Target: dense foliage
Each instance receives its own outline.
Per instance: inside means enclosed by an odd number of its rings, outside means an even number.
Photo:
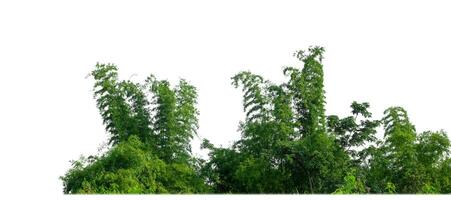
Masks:
[[[98,64],[91,74],[95,81],[95,98],[107,131],[111,135],[107,152],[97,156],[84,157],[72,162],[72,168],[63,176],[64,192],[69,194],[80,193],[331,193],[338,194],[361,193],[451,193],[451,174],[450,141],[445,131],[429,131],[418,133],[408,117],[406,110],[400,107],[391,107],[386,110],[382,119],[373,119],[369,103],[351,102],[351,116],[342,117],[325,114],[324,76],[322,63],[324,51],[323,47],[312,47],[305,51],[298,51],[294,56],[303,64],[303,68],[287,67],[282,71],[287,79],[284,83],[276,84],[248,71],[241,72],[231,78],[233,87],[242,88],[245,117],[239,126],[242,137],[229,148],[216,147],[205,138],[201,146],[210,153],[207,161],[192,156],[190,142],[197,133],[198,124],[197,95],[196,88],[183,79],[173,89],[167,80],[158,80],[152,75],[142,84],[118,80],[117,66]],[[379,127],[384,133],[382,138],[375,137]]]
[[[196,89],[185,80],[180,80],[179,84],[173,89],[167,80],[158,80],[152,75],[147,78],[144,84],[137,84],[130,81],[118,81],[117,66],[111,65],[97,64],[92,74],[95,81],[95,98],[106,128],[111,136],[109,141],[111,148],[103,155],[84,158],[72,162],[72,167],[62,179],[64,183],[64,193],[72,194],[77,193],[200,193],[209,192],[209,187],[203,183],[206,178],[200,177],[200,165],[202,161],[191,156],[190,140],[195,136],[198,124],[196,102],[197,94]]]

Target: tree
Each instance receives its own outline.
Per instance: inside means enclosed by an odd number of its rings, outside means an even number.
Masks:
[[[404,193],[436,193],[441,192],[442,187],[444,192],[448,186],[447,181],[441,182],[443,176],[448,177],[446,170],[442,171],[440,166],[446,166],[446,162],[449,158],[449,151],[450,143],[448,137],[443,131],[439,132],[426,131],[418,135],[413,124],[409,120],[407,113],[402,107],[390,107],[384,112],[385,116],[382,120],[385,132],[384,137],[385,141],[381,142],[379,147],[373,148],[371,155],[368,176],[370,186],[374,192],[382,192],[385,185],[392,184],[395,186],[397,192]]]
[[[198,122],[198,111],[196,107],[197,90],[186,81],[182,79],[176,87],[175,89],[172,89],[169,82],[165,80],[161,81],[157,80],[154,76],[151,76],[145,81],[153,94],[152,104],[156,106],[152,109],[155,113],[154,118],[154,128],[158,139],[156,142],[158,150],[161,154],[161,158],[167,162],[179,161],[184,162],[190,159],[191,148],[189,143],[193,137],[197,134]]]
[[[97,64],[92,73],[95,81],[95,93],[94,97],[107,130],[111,136],[109,142],[111,146],[107,152],[98,156],[89,156],[88,159],[83,158],[72,162],[72,168],[62,177],[64,188],[64,193],[72,194],[77,193],[196,193],[210,191],[200,173],[199,160],[191,155],[190,141],[197,132],[197,90],[185,80],[181,80],[174,90],[166,80],[159,81],[153,75],[149,76],[143,85],[127,81],[119,81],[116,65]],[[152,102],[147,100],[147,90],[152,94]]]
[[[129,136],[138,133],[133,132],[135,129],[130,122],[131,122],[131,108],[126,102],[126,96],[123,88],[124,84],[119,84],[118,78],[117,67],[114,65],[97,64],[96,69],[91,74],[95,80],[94,91],[94,96],[97,101],[97,107],[98,107],[107,131],[111,134],[110,143],[115,144],[119,143],[121,141],[125,141]]]
[[[450,189],[449,178],[450,180],[450,175],[449,171],[450,167],[449,162],[449,154],[450,142],[446,133],[443,131],[434,132],[430,131],[427,131],[420,134],[417,139],[416,150],[418,161],[418,166],[421,179],[421,192],[424,193],[449,193]]]
[[[306,137],[307,135],[321,132],[325,132],[326,123],[325,122],[325,94],[323,80],[324,82],[324,75],[322,63],[324,48],[322,47],[310,47],[307,54],[305,51],[298,51],[295,55],[300,61],[304,62],[304,66],[300,72],[297,69],[290,67],[284,69],[284,73],[290,77],[290,80],[288,84],[289,89],[293,93],[295,108],[298,118],[298,123],[301,127],[300,132],[301,137]]]
[[[418,173],[416,165],[417,159],[415,152],[415,145],[416,135],[414,126],[410,122],[406,111],[400,107],[391,107],[384,111],[385,116],[382,120],[385,132],[384,136],[385,140],[381,147],[375,152],[371,161],[373,165],[371,169],[370,173],[376,181],[378,183],[372,187],[380,189],[389,182],[393,183],[395,185],[398,192],[407,193],[416,192],[419,186]]]
[[[286,151],[290,156],[290,162],[289,166],[295,187],[295,190],[304,192],[315,193],[328,193],[333,192],[342,179],[346,170],[349,166],[349,158],[339,146],[334,143],[333,135],[326,133],[325,103],[324,78],[322,62],[323,58],[324,48],[320,47],[309,47],[308,52],[298,51],[295,55],[298,59],[304,63],[304,67],[300,70],[290,67],[284,69],[284,74],[290,77],[287,86],[293,98],[294,110],[296,118],[295,122],[296,128],[295,139],[286,143]]]
[[[246,120],[239,125],[243,137],[229,150],[222,148],[213,148],[210,153],[211,159],[207,165],[213,173],[218,172],[228,171],[227,175],[223,174],[212,175],[216,178],[212,185],[222,185],[229,180],[234,182],[225,184],[231,186],[227,192],[250,193],[312,192],[333,192],[336,186],[342,179],[349,160],[345,152],[334,143],[334,138],[326,132],[326,125],[324,109],[325,100],[323,87],[322,54],[325,50],[320,47],[310,47],[307,53],[300,50],[296,55],[299,60],[305,64],[302,70],[291,67],[285,68],[284,73],[290,78],[288,82],[278,85],[265,80],[261,76],[246,72],[240,72],[232,78],[232,84],[236,87],[241,86],[243,91],[243,106],[246,113]],[[236,167],[231,167],[223,161],[215,158],[226,155],[227,151],[232,156]]]

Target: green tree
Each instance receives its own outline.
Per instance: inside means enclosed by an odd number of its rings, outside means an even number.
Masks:
[[[449,151],[450,143],[447,135],[443,131],[437,132],[426,131],[418,135],[413,124],[409,120],[407,113],[402,107],[391,107],[384,112],[385,116],[382,120],[384,127],[384,140],[379,143],[379,146],[372,149],[367,177],[371,188],[373,192],[382,192],[385,185],[392,184],[395,186],[397,192],[402,193],[437,193],[447,191],[448,184],[446,183],[449,176],[445,169],[443,172],[441,166],[446,166],[446,162],[449,158]]]
[[[228,185],[229,190],[220,192],[257,193],[278,193],[333,192],[338,184],[343,180],[345,170],[348,166],[349,158],[341,148],[334,143],[334,137],[326,132],[325,112],[324,108],[325,100],[323,87],[322,54],[325,50],[320,47],[312,47],[306,52],[300,51],[295,55],[304,65],[302,70],[291,67],[286,68],[284,72],[289,78],[289,82],[278,85],[265,80],[261,76],[246,72],[241,72],[232,78],[232,84],[236,87],[242,87],[243,93],[243,105],[246,116],[245,121],[240,123],[242,138],[234,144],[230,150],[222,148],[212,148],[210,153],[211,159],[207,166],[210,172],[222,172],[227,171],[227,173],[212,175],[213,185]],[[226,155],[235,165],[231,166],[221,160],[215,159]],[[227,181],[234,182],[229,184]]]
[[[290,78],[287,85],[293,98],[295,116],[296,133],[293,141],[289,141],[286,146],[289,157],[290,163],[288,167],[291,172],[296,191],[315,193],[328,193],[333,192],[341,181],[345,174],[345,170],[349,167],[349,158],[345,153],[334,141],[333,135],[326,133],[327,127],[325,113],[325,105],[324,76],[322,63],[324,48],[320,47],[310,47],[307,52],[299,51],[295,55],[298,59],[304,63],[304,67],[300,70],[290,67],[284,69],[284,74]]]
[[[154,123],[154,129],[156,133],[156,142],[161,158],[167,162],[184,162],[190,160],[191,149],[189,141],[197,134],[198,122],[198,111],[196,107],[197,101],[197,92],[195,88],[186,81],[182,79],[176,88],[172,89],[169,82],[165,80],[159,81],[154,76],[150,76],[146,81],[153,95],[152,102],[154,106],[153,110],[155,113],[153,117]]]
[[[104,124],[106,125],[106,129],[111,135],[110,143],[115,144],[119,143],[121,141],[125,141],[130,135],[137,134],[135,131],[136,129],[131,122],[131,110],[130,106],[126,101],[126,96],[123,86],[127,84],[120,84],[118,78],[117,67],[114,65],[97,64],[95,70],[91,74],[95,80],[94,91],[94,96],[97,101],[97,106],[103,119]]]
[[[373,176],[374,189],[381,190],[389,181],[395,185],[398,192],[407,193],[415,193],[418,189],[419,185],[419,181],[417,163],[417,157],[415,151],[415,144],[416,136],[415,127],[410,122],[406,111],[400,107],[391,107],[384,111],[385,116],[382,120],[385,132],[384,137],[385,140],[382,145],[373,156],[372,161],[373,166],[371,168],[370,175]]]
[[[196,107],[197,101],[197,90],[185,80],[181,80],[174,90],[166,80],[158,81],[153,75],[149,76],[143,85],[127,81],[118,81],[117,66],[111,65],[97,64],[92,73],[95,81],[95,93],[94,97],[107,130],[110,134],[110,147],[107,152],[99,156],[89,156],[88,159],[83,158],[72,162],[72,168],[62,177],[64,188],[64,193],[72,194],[77,193],[195,193],[208,192],[209,188],[201,175],[200,160],[191,155],[190,141],[196,133],[198,112]],[[152,94],[152,102],[147,100],[147,90]]]

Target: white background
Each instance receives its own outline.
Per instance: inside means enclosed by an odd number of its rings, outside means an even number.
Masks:
[[[451,8],[445,1],[343,1],[222,1],[163,1],[159,3],[147,1],[0,1],[0,194],[5,195],[14,194],[35,196],[40,194],[53,198],[62,195],[62,183],[58,177],[64,174],[70,166],[69,160],[95,153],[100,145],[108,139],[93,99],[92,78],[85,78],[97,62],[118,64],[120,78],[141,81],[151,72],[161,79],[168,79],[174,83],[180,77],[187,79],[199,89],[200,137],[207,138],[215,144],[227,146],[241,135],[237,132],[238,122],[242,119],[241,90],[232,88],[230,77],[242,70],[249,70],[277,83],[284,80],[281,70],[283,66],[300,66],[292,55],[297,49],[305,49],[312,44],[326,47],[324,64],[327,114],[350,115],[349,105],[353,100],[370,102],[375,117],[379,118],[387,107],[397,105],[405,107],[419,132],[427,130],[451,130],[450,116],[451,106],[450,86]],[[198,142],[194,142],[195,153],[203,154],[198,149]]]

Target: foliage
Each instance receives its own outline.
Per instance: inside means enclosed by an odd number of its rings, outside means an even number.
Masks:
[[[366,192],[364,186],[362,182],[356,178],[354,174],[356,172],[350,172],[344,177],[344,181],[343,185],[338,188],[334,193],[335,194],[355,194],[364,193]]]
[[[190,159],[191,148],[189,143],[193,136],[197,134],[196,130],[198,127],[198,118],[197,120],[198,111],[195,106],[196,104],[197,93],[195,87],[191,86],[188,82],[182,79],[174,90],[172,89],[169,82],[165,80],[161,81],[157,80],[154,76],[151,76],[145,81],[153,94],[152,103],[155,107],[151,110],[155,112],[153,127],[157,138],[155,142],[159,153],[162,159],[167,162],[180,161],[182,162]]]
[[[396,186],[391,182],[387,182],[385,187],[386,193],[391,194],[397,193],[396,192]]]
[[[393,184],[399,193],[416,193],[445,192],[449,184],[439,182],[444,179],[449,179],[449,175],[445,171],[441,171],[441,167],[446,165],[446,160],[449,160],[449,153],[450,143],[447,135],[443,131],[437,132],[427,131],[417,135],[415,128],[409,120],[407,113],[402,107],[391,107],[386,110],[384,118],[382,119],[385,131],[384,141],[377,147],[373,149],[369,163],[369,169],[367,173],[368,182],[372,192],[381,193],[384,185]]]
[[[418,133],[403,107],[388,107],[381,119],[374,119],[368,102],[352,102],[349,116],[326,115],[323,64],[324,47],[311,47],[306,51],[299,51],[294,54],[303,67],[284,67],[283,72],[287,80],[279,84],[270,81],[261,76],[248,71],[240,72],[231,78],[233,87],[242,89],[244,118],[239,124],[241,138],[229,147],[217,147],[204,138],[201,147],[208,152],[209,157],[206,161],[192,156],[190,142],[197,133],[198,126],[197,89],[182,78],[174,88],[167,80],[159,80],[151,74],[143,84],[119,80],[116,65],[97,64],[91,75],[95,79],[94,96],[106,129],[110,135],[108,151],[101,155],[84,157],[72,162],[72,167],[62,178],[65,193],[214,193],[323,193],[346,194],[379,193],[451,193],[451,172],[450,141],[445,131],[427,131]],[[383,138],[375,137],[380,127],[383,132]]]
[[[130,81],[118,81],[117,66],[111,65],[97,64],[92,73],[95,81],[95,98],[106,129],[111,134],[110,141],[111,148],[103,155],[84,158],[72,162],[72,168],[62,177],[64,188],[64,193],[70,194],[81,193],[202,193],[209,191],[209,187],[205,184],[204,179],[200,174],[200,164],[201,160],[191,156],[190,141],[196,133],[198,127],[197,95],[196,88],[183,79],[179,83],[175,88],[171,88],[169,82],[165,80],[158,80],[152,75],[147,78],[145,84],[137,84]]]
[[[368,102],[360,103],[354,101],[351,105],[352,113],[353,115],[341,119],[335,115],[331,115],[327,117],[328,132],[334,135],[338,144],[350,155],[353,160],[354,164],[361,165],[365,160],[366,151],[369,149],[364,147],[373,142],[377,142],[376,133],[376,129],[380,124],[380,120],[371,120],[372,113],[367,110],[370,106]]]
[[[326,132],[326,120],[324,112],[325,99],[323,87],[322,54],[325,50],[320,47],[311,47],[308,52],[300,51],[295,55],[304,65],[302,70],[292,67],[285,68],[284,73],[289,79],[286,83],[274,84],[250,72],[241,72],[232,78],[232,84],[236,87],[242,87],[243,94],[243,104],[246,115],[246,120],[239,125],[243,138],[234,144],[230,152],[234,152],[228,160],[234,160],[235,165],[231,166],[226,162],[215,159],[224,153],[225,149],[211,149],[210,155],[211,159],[206,167],[212,172],[219,171],[232,171],[226,174],[216,176],[213,186],[223,185],[227,181],[233,181],[228,191],[219,191],[223,192],[250,193],[297,193],[333,192],[337,184],[341,182],[344,173],[349,164],[349,159],[343,150],[335,142],[334,137]]]

